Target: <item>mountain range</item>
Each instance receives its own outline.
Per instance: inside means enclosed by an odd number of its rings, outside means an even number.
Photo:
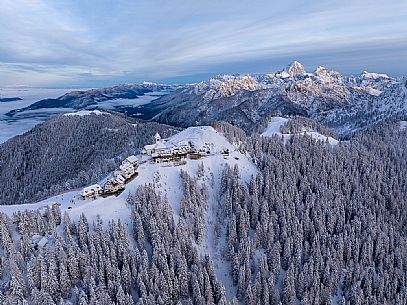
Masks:
[[[135,99],[152,92],[159,92],[160,96],[135,105],[125,105],[114,107],[115,111],[121,112],[127,115],[180,127],[208,124],[212,121],[226,121],[243,129],[249,133],[256,129],[256,125],[275,114],[308,117],[346,137],[352,132],[370,127],[380,122],[397,118],[403,118],[407,111],[407,77],[394,78],[384,74],[364,72],[357,76],[347,76],[324,67],[319,67],[312,73],[306,71],[301,63],[294,61],[283,70],[273,73],[244,75],[240,74],[216,76],[206,81],[187,85],[166,85],[151,83],[118,85],[114,87],[70,92],[58,98],[41,100],[25,108],[12,110],[6,114],[11,117],[28,111],[49,108],[106,109],[102,102],[119,99]]]
[[[406,87],[405,78],[393,78],[383,74],[364,72],[355,78],[321,67],[309,74],[299,62],[294,62],[281,71],[265,74],[217,76],[196,84],[173,86],[148,83],[70,92],[54,99],[45,99],[8,113],[9,119],[21,125],[23,116],[37,116],[42,113],[57,113],[23,134],[12,137],[0,145],[0,304],[57,305],[193,305],[250,305],[257,304],[290,305],[324,304],[339,305],[386,304],[407,305],[407,234],[407,152]]]
[[[74,109],[95,108],[101,103],[112,100],[123,99],[136,99],[148,93],[156,91],[164,91],[170,89],[175,86],[158,84],[147,82],[140,84],[123,84],[112,87],[91,89],[90,90],[72,91],[65,94],[57,98],[53,98],[43,99],[23,108],[12,110],[5,114],[9,117],[12,117],[23,112],[48,108],[70,108]]]
[[[383,74],[364,72],[358,76],[347,76],[320,66],[312,73],[307,73],[301,63],[294,61],[282,71],[267,74],[245,75],[222,75],[176,91],[141,107],[138,111],[145,114],[147,118],[160,122],[178,126],[184,126],[205,124],[213,120],[224,120],[249,131],[260,121],[271,114],[280,113],[284,115],[299,115],[311,118],[345,136],[353,131],[369,127],[379,122],[389,119],[406,115],[407,105],[407,86],[405,78],[393,78]]]

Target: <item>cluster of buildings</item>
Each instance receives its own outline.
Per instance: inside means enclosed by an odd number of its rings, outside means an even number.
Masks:
[[[138,158],[132,155],[128,157],[123,161],[118,170],[114,172],[113,176],[106,181],[102,188],[99,184],[95,184],[84,188],[81,193],[81,198],[86,198],[95,197],[101,195],[109,195],[117,193],[122,191],[125,187],[125,183],[137,175],[138,162]]]
[[[211,154],[212,144],[206,143],[198,149],[192,142],[188,142],[176,145],[171,144],[162,139],[160,135],[157,132],[154,138],[156,143],[144,146],[143,155],[147,157],[147,160],[150,160],[155,163],[164,163],[174,165],[183,164],[187,158],[195,160],[207,155]],[[107,196],[121,192],[125,187],[126,183],[137,175],[137,169],[139,165],[139,161],[137,157],[132,155],[128,157],[123,161],[118,170],[114,172],[112,177],[108,179],[102,187],[99,184],[95,184],[84,188],[80,194],[83,199],[95,197],[102,195]],[[223,155],[228,155],[229,151],[225,151]]]
[[[157,133],[154,138],[155,138],[155,143],[150,145],[146,145],[143,150],[143,154],[151,157],[152,161],[156,163],[181,162],[187,158],[192,159],[198,159],[211,153],[211,146],[209,143],[205,143],[202,148],[198,149],[190,142],[182,144],[177,145],[173,145],[169,144],[162,140],[160,135]]]

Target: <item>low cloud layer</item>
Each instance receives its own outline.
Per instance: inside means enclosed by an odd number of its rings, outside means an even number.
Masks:
[[[145,80],[182,82],[198,80],[211,74],[243,72],[262,72],[278,70],[294,59],[302,61],[308,69],[314,69],[319,65],[324,65],[342,72],[355,74],[367,69],[401,76],[407,69],[407,2],[403,0],[308,1],[237,1],[225,0],[214,3],[182,0],[167,1],[149,0],[142,1],[72,0],[51,1],[43,0],[0,0],[0,85],[58,86],[63,85],[101,85]]]

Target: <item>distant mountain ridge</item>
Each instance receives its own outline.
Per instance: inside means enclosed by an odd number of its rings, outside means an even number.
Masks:
[[[9,97],[7,98],[0,98],[0,103],[3,102],[10,102],[22,100],[20,97]]]
[[[366,128],[384,120],[406,115],[407,107],[407,97],[406,78],[392,78],[385,74],[371,73],[365,71],[359,76],[347,76],[320,66],[312,73],[307,73],[301,63],[295,61],[283,70],[275,73],[248,75],[226,75],[218,76],[174,92],[141,107],[140,112],[144,114],[145,118],[168,124],[184,127],[194,125],[206,124],[213,120],[224,120],[243,128],[248,131],[260,120],[271,113],[276,112],[285,115],[299,115],[309,117],[326,126],[335,129],[339,134],[346,135],[353,131]]]
[[[30,110],[34,110],[46,108],[64,108],[83,109],[92,106],[96,106],[101,102],[116,99],[135,99],[147,93],[155,91],[168,89],[172,87],[171,85],[165,85],[146,82],[140,84],[123,84],[112,87],[92,89],[84,91],[71,91],[57,98],[48,99],[44,99],[34,103],[24,108],[12,110],[5,115],[11,117],[19,113]]]
[[[24,108],[12,110],[6,114],[10,117],[31,110],[46,108],[103,109],[102,102],[118,99],[135,99],[155,91],[167,91],[160,97],[155,97],[143,103],[128,104],[111,108],[128,116],[154,121],[180,127],[206,125],[213,121],[225,121],[242,128],[249,133],[253,131],[258,123],[273,114],[308,117],[325,126],[333,129],[342,136],[346,136],[355,131],[368,128],[380,122],[397,118],[404,118],[407,114],[407,78],[393,78],[385,74],[364,71],[358,76],[347,76],[324,67],[319,67],[312,73],[306,71],[301,62],[295,61],[282,70],[272,73],[244,75],[240,74],[216,76],[205,81],[189,85],[167,85],[150,83],[118,85],[114,87],[70,92],[56,99],[44,99]]]

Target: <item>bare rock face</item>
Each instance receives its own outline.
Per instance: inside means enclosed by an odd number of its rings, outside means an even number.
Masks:
[[[234,95],[238,92],[244,90],[249,91],[253,91],[257,89],[257,81],[249,75],[225,75],[212,78],[207,82],[202,82],[198,84],[195,88],[195,93],[199,94],[204,92],[204,100],[207,101],[226,97],[230,97]]]

